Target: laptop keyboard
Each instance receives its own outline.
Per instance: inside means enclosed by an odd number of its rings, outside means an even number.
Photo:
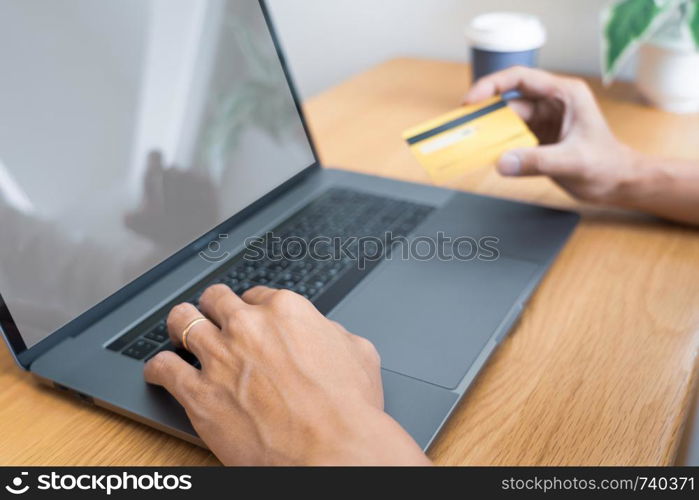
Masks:
[[[201,295],[208,286],[219,283],[227,285],[238,295],[258,285],[291,290],[311,300],[324,315],[335,305],[388,255],[391,249],[386,244],[389,234],[394,238],[408,235],[433,211],[433,207],[345,189],[332,188],[227,262],[211,276],[183,295],[144,324],[145,328],[136,328],[113,341],[107,348],[134,359],[145,361],[164,349],[173,351],[198,368],[200,364],[190,352],[172,345],[167,332],[166,317],[173,304],[189,302],[196,306]],[[369,257],[361,267],[358,257],[360,244],[355,238],[372,237],[383,243],[382,251],[377,258],[377,246],[366,250]],[[298,241],[316,242],[303,250]],[[337,242],[343,242],[342,253]]]

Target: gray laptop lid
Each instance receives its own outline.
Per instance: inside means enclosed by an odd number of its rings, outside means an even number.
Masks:
[[[24,0],[20,2],[0,2],[0,57],[4,68],[0,84],[0,216],[3,222],[3,236],[0,240],[0,322],[15,354],[21,354],[56,333],[75,332],[98,319],[99,314],[88,315],[164,263],[174,263],[173,257],[256,202],[317,164],[292,88],[259,3],[253,0],[193,0],[108,2]]]

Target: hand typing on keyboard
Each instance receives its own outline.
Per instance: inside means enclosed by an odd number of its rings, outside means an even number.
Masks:
[[[167,323],[170,338],[175,345],[181,346],[184,332],[186,346],[199,360],[201,368],[196,368],[171,351],[160,352],[145,365],[145,377],[148,382],[164,387],[183,405],[198,434],[224,464],[300,465],[319,464],[429,464],[428,460],[414,441],[383,409],[383,396],[379,356],[370,342],[347,331],[340,325],[324,317],[307,299],[290,291],[256,287],[239,297],[226,285],[216,285],[206,289],[199,302],[199,310],[190,304],[179,305],[170,312]]]

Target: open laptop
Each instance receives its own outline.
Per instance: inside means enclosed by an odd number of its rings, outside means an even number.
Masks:
[[[49,385],[194,443],[201,444],[182,408],[162,389],[143,382],[143,363],[162,349],[172,349],[163,323],[172,305],[185,301],[196,303],[201,292],[212,283],[225,283],[239,294],[257,284],[290,289],[310,299],[325,314],[373,342],[381,355],[386,410],[426,449],[495,348],[513,326],[537,286],[578,222],[578,215],[569,212],[321,167],[265,5],[254,0],[145,1],[120,3],[67,0],[56,5],[33,1],[0,3],[0,58],[4,67],[0,87],[0,215],[3,231],[0,249],[0,323],[6,341],[18,364]],[[199,361],[185,351],[179,353],[196,367]]]

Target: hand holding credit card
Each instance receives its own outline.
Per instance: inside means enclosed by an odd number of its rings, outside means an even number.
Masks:
[[[496,97],[475,105],[462,107],[406,131],[403,136],[417,159],[436,183],[441,183],[480,167],[495,164],[502,154],[511,149],[536,146],[538,141],[521,118],[507,104],[501,97]]]

